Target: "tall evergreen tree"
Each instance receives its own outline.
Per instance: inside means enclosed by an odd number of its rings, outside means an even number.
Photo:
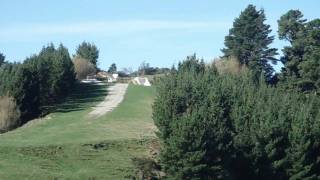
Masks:
[[[12,86],[10,91],[13,96],[15,97],[20,108],[21,114],[22,123],[24,123],[31,119],[36,117],[41,113],[40,104],[40,91],[39,93],[40,82],[37,75],[37,72],[33,69],[27,64],[22,64],[17,67],[17,70],[13,78]]]
[[[13,97],[16,101],[21,113],[21,122],[24,123],[31,119],[36,117],[42,113],[46,113],[48,109],[47,106],[57,102],[60,99],[66,96],[71,88],[75,80],[75,76],[71,59],[67,49],[61,44],[57,50],[52,43],[50,45],[43,47],[41,51],[38,55],[34,55],[28,58],[22,63],[7,63],[0,67],[0,96],[7,95]]]
[[[319,61],[320,53],[320,19],[316,19],[308,22],[303,18],[303,14],[298,10],[290,10],[280,18],[278,22],[279,26],[278,34],[280,39],[284,39],[290,42],[290,46],[286,46],[283,50],[284,56],[280,59],[284,65],[280,79],[282,83],[280,84],[287,89],[296,89],[300,91],[306,92],[311,91],[317,91],[320,87],[320,59]]]
[[[0,96],[9,95],[13,97],[16,101],[19,108],[21,112],[21,117],[23,123],[27,119],[31,119],[40,114],[39,105],[39,81],[36,73],[29,68],[28,64],[15,64],[9,63],[4,65],[0,69]]]
[[[279,26],[278,34],[280,39],[284,39],[287,40],[292,43],[292,42],[298,38],[298,35],[300,31],[304,28],[304,24],[306,21],[306,19],[303,19],[303,14],[298,10],[290,10],[285,14],[281,16],[280,20],[278,20],[278,28]]]
[[[74,67],[70,56],[67,48],[60,44],[55,53],[55,58],[53,62],[53,72],[54,80],[51,86],[52,86],[52,90],[56,96],[66,96],[72,87],[74,82],[75,82],[75,76]]]
[[[5,57],[1,52],[0,54],[0,67],[4,62],[5,61]]]
[[[164,148],[161,154],[161,159],[167,172],[176,179],[209,179],[214,177],[220,179],[224,179],[229,177],[230,154],[232,134],[228,114],[229,106],[225,91],[221,87],[221,83],[214,78],[217,73],[213,68],[206,72],[205,64],[201,61],[197,60],[195,55],[187,58],[187,60],[179,64],[177,71],[173,70],[171,75],[165,78],[159,86],[159,94],[154,105],[154,112],[153,117],[155,122],[159,129],[158,135],[164,143]]]
[[[97,68],[97,64],[99,56],[99,51],[96,45],[94,44],[89,43],[84,41],[77,47],[76,52],[76,56],[86,59],[91,63]]]
[[[271,77],[273,72],[273,69],[269,62],[276,63],[276,58],[274,57],[277,53],[277,49],[268,47],[272,42],[275,38],[273,36],[269,36],[270,31],[271,33],[270,25],[265,24],[266,17],[263,9],[259,10],[256,10],[256,7],[252,5],[248,5],[248,7],[241,13],[239,17],[234,20],[233,27],[229,30],[229,35],[225,37],[225,47],[222,51],[225,57],[234,57],[238,59],[241,64],[245,64],[259,76],[262,73],[264,73],[267,79]]]
[[[112,63],[108,70],[109,73],[116,73],[117,71],[117,67],[115,63]]]

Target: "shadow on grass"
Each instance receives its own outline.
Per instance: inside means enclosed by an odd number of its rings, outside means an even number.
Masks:
[[[60,112],[65,113],[75,111],[80,111],[85,109],[89,107],[93,104],[97,103],[103,100],[107,94],[107,85],[87,84],[83,83],[80,83],[76,84],[74,89],[70,95],[61,103],[56,104],[52,112]]]

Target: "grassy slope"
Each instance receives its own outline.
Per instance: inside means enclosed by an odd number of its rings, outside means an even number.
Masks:
[[[106,87],[101,86],[80,88],[83,90],[77,92],[69,99],[67,103],[60,105],[56,112],[51,114],[45,119],[37,120],[23,127],[0,136],[0,177],[4,179],[51,179],[55,178],[68,179],[122,179],[134,174],[134,170],[131,159],[135,157],[145,156],[149,140],[154,138],[152,121],[151,116],[152,111],[151,106],[155,92],[153,88],[130,85],[124,100],[119,107],[110,113],[98,119],[93,120],[86,118],[86,114],[90,111],[91,106],[104,98]]]

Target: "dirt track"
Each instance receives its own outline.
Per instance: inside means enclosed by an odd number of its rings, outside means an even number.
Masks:
[[[97,106],[93,107],[93,111],[91,111],[88,115],[89,118],[94,118],[94,119],[102,116],[107,113],[111,111],[119,105],[122,101],[126,92],[128,85],[129,84],[122,84],[118,83],[118,84],[113,85],[108,88],[108,93],[104,101],[98,104]]]

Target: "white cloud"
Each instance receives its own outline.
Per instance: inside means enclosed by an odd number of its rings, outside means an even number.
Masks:
[[[54,24],[50,23],[27,23],[10,25],[6,27],[0,28],[0,38],[3,40],[23,40],[35,38],[51,36],[72,35],[91,35],[93,34],[97,36],[111,36],[148,31],[163,30],[180,30],[203,31],[208,31],[206,30],[214,31],[220,29],[226,29],[230,27],[230,23],[221,22],[187,21],[172,21],[150,20],[131,20],[129,21],[101,21],[89,22],[67,23]]]

